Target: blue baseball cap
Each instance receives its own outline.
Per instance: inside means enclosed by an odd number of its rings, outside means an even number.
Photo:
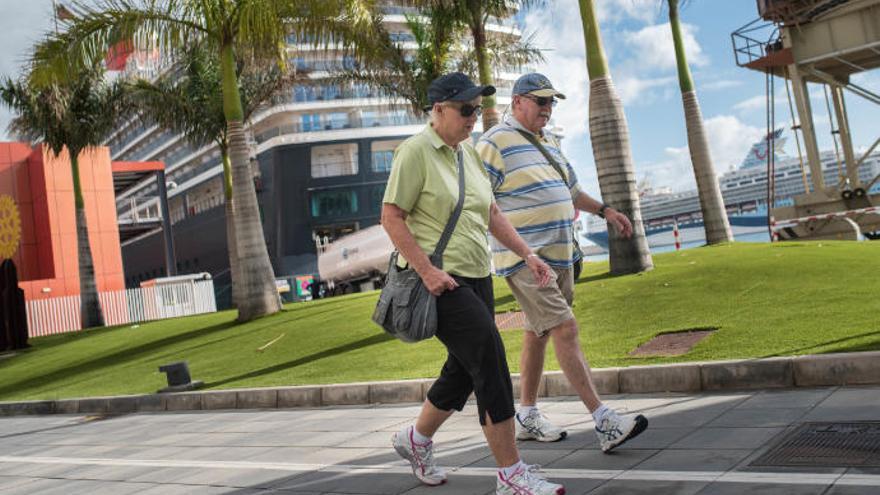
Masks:
[[[522,76],[516,81],[513,87],[512,94],[514,95],[531,94],[540,97],[556,97],[562,99],[566,99],[565,95],[556,90],[552,85],[547,77],[539,73],[530,73]]]
[[[453,72],[439,77],[430,83],[427,93],[428,98],[428,102],[431,106],[432,104],[447,101],[468,101],[472,100],[478,96],[488,96],[496,93],[496,87],[489,85],[475,85],[468,76],[460,72]]]

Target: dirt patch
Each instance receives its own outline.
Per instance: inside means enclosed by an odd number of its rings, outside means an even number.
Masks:
[[[526,319],[524,313],[520,311],[513,311],[494,315],[497,328],[501,331],[508,330],[521,329],[525,328]]]
[[[676,356],[685,354],[690,351],[693,346],[717,330],[716,328],[685,330],[681,331],[661,334],[656,336],[647,342],[641,345],[630,353],[631,356]]]

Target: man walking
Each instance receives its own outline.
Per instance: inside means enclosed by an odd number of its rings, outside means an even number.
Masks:
[[[546,345],[552,339],[559,366],[592,415],[602,451],[607,452],[644,431],[648,423],[644,416],[622,416],[603,404],[598,395],[579,341],[578,326],[571,309],[573,298],[573,264],[578,260],[573,245],[573,221],[575,208],[603,217],[623,238],[632,235],[632,224],[624,214],[592,198],[580,189],[574,172],[554,138],[543,131],[558,100],[566,98],[542,74],[532,73],[520,77],[513,86],[510,117],[484,134],[476,147],[489,173],[497,204],[527,243],[533,252],[554,269],[556,280],[541,288],[525,267],[527,262],[492,238],[495,272],[505,278],[527,319],[521,361],[521,399],[516,415],[517,439],[550,442],[564,439],[568,432],[551,423],[536,407],[537,392],[543,370]]]

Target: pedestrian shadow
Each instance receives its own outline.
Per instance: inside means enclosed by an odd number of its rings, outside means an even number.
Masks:
[[[393,340],[393,337],[383,332],[375,335],[329,349],[286,362],[234,376],[222,380],[206,383],[206,387],[218,387],[241,380],[254,378],[273,373],[290,369],[320,360]]]
[[[820,351],[819,354],[827,354],[849,352],[872,351],[880,350],[880,331],[873,331],[845,337],[798,348],[795,348],[761,356],[761,358],[765,358],[783,356],[787,356],[804,353],[804,352],[830,345],[837,344],[870,337],[877,337],[874,342],[856,344],[846,347],[829,350]]]
[[[609,272],[606,272],[598,274],[586,276],[582,276],[576,280],[575,279],[575,284],[586,284],[592,282],[613,278],[616,277]]]
[[[72,377],[80,374],[94,371],[101,368],[129,362],[142,355],[160,350],[168,346],[172,346],[190,340],[210,335],[236,327],[236,322],[229,321],[222,323],[173,335],[137,346],[123,349],[113,353],[85,360],[76,364],[57,369],[46,374],[0,385],[0,396],[25,389],[35,388],[51,384],[57,381],[70,381]],[[4,363],[0,360],[0,370],[4,368]]]

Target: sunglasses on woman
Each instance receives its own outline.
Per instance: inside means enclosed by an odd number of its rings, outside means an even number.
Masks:
[[[462,117],[467,118],[476,115],[477,117],[481,116],[482,112],[482,105],[472,105],[467,103],[460,106],[453,104],[447,104],[446,106],[457,109]]]
[[[549,106],[555,107],[558,102],[559,101],[552,97],[545,97],[529,95],[524,95],[522,96],[533,101],[540,107]]]

